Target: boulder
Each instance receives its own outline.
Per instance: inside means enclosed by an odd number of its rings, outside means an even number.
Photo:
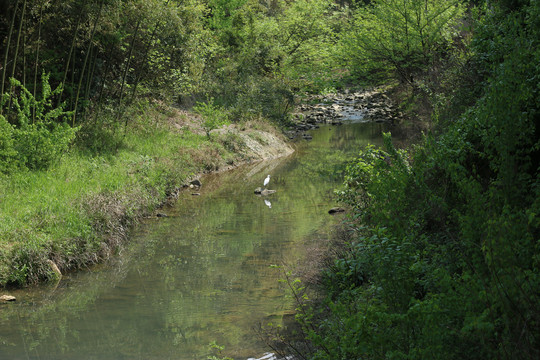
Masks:
[[[276,190],[273,190],[263,189],[260,187],[259,187],[254,190],[254,193],[259,195],[266,196],[272,194],[276,192]]]
[[[60,270],[54,261],[53,261],[49,259],[48,258],[47,262],[49,265],[52,271],[55,275],[56,280],[57,279],[60,279],[62,276],[62,274]]]
[[[333,207],[335,208],[331,208],[328,212],[329,214],[333,214],[345,212],[345,209],[340,207]]]
[[[16,301],[16,298],[14,296],[8,295],[4,295],[0,296],[0,301],[9,302]]]

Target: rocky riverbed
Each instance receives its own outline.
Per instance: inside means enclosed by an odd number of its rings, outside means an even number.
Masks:
[[[287,132],[287,136],[291,139],[301,137],[308,140],[312,137],[305,131],[316,128],[319,124],[324,123],[338,126],[346,122],[388,122],[393,124],[399,123],[403,116],[396,105],[392,103],[391,99],[381,89],[369,89],[367,90],[353,92],[349,91],[324,95],[317,95],[309,96],[306,101],[297,107],[296,111],[293,115],[293,120],[295,124],[292,129]]]

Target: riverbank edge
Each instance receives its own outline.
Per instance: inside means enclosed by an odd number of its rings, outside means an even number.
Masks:
[[[129,241],[130,233],[141,219],[151,216],[157,216],[156,211],[165,205],[174,202],[179,192],[190,185],[190,182],[204,174],[231,170],[242,165],[287,156],[294,152],[292,145],[276,126],[267,121],[261,120],[240,124],[235,124],[212,131],[209,137],[203,137],[202,120],[198,115],[161,104],[158,108],[162,111],[168,112],[169,116],[155,115],[156,108],[148,109],[148,113],[141,116],[161,118],[161,127],[168,128],[171,132],[179,134],[186,131],[200,135],[202,140],[200,146],[179,150],[188,154],[181,157],[171,153],[169,157],[150,164],[167,168],[158,170],[168,174],[176,174],[175,180],[168,176],[162,176],[152,187],[145,184],[133,186],[133,177],[126,176],[125,185],[115,191],[104,191],[71,200],[78,203],[87,217],[92,219],[92,237],[97,239],[97,244],[89,246],[88,241],[81,239],[52,239],[56,241],[73,243],[68,247],[57,246],[53,244],[38,247],[31,241],[9,246],[2,246],[0,254],[0,288],[6,290],[59,280],[63,274],[83,269],[91,265],[104,262]],[[0,214],[2,221],[6,219],[5,214]],[[190,158],[190,162],[184,162],[185,156]],[[140,194],[141,187],[145,193]],[[135,190],[131,191],[127,187],[131,187]]]

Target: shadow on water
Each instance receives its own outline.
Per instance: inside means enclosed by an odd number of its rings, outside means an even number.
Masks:
[[[225,355],[240,359],[261,354],[267,350],[254,334],[252,328],[260,323],[277,322],[292,307],[278,281],[280,273],[270,265],[293,264],[302,258],[302,243],[312,236],[325,236],[334,220],[326,211],[333,206],[332,192],[340,183],[346,161],[368,143],[380,145],[382,124],[351,124],[337,127],[323,126],[312,133],[313,141],[298,143],[296,153],[286,158],[246,166],[227,172],[205,176],[198,197],[184,190],[175,206],[161,210],[169,217],[147,220],[135,230],[130,244],[111,262],[71,276],[65,276],[59,284],[16,292],[18,303],[0,305],[0,359],[205,359],[210,353],[209,344],[214,341],[225,348]],[[272,177],[268,188],[278,191],[267,197],[256,196],[253,192],[269,173]]]

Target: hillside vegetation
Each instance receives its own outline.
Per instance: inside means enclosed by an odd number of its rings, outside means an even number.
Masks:
[[[303,356],[316,359],[533,359],[540,357],[540,129],[539,101],[540,97],[540,7],[537,1],[500,1],[467,5],[466,14],[452,6],[452,11],[460,14],[462,30],[443,46],[423,42],[404,48],[404,41],[391,45],[380,32],[371,37],[370,28],[358,26],[353,39],[359,49],[353,53],[365,68],[394,72],[395,78],[411,87],[414,107],[429,106],[432,129],[420,143],[404,151],[393,147],[390,134],[386,135],[384,149],[366,148],[348,166],[343,188],[336,194],[351,210],[343,252],[324,272],[319,290],[324,296],[314,306],[302,300],[297,315],[309,344]],[[379,7],[416,2],[372,1],[356,19],[361,24],[391,21],[399,35],[391,36],[392,41],[405,34],[391,16],[403,16],[404,6],[380,13]],[[449,5],[433,1],[416,5],[443,9]],[[297,284],[293,288],[297,293],[304,288]]]

